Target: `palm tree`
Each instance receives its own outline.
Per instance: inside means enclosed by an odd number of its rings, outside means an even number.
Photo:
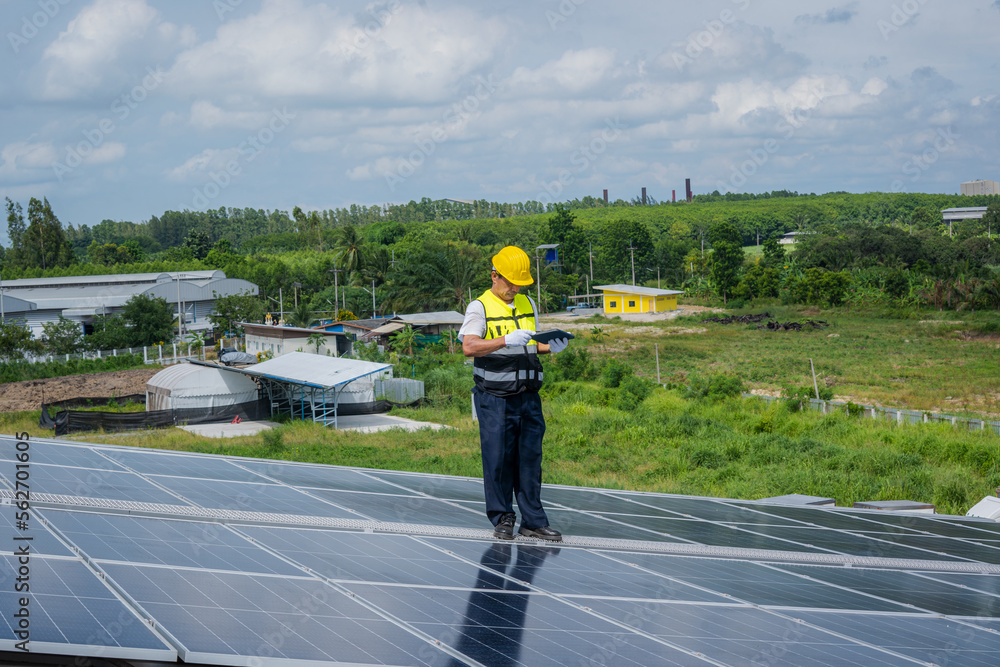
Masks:
[[[413,346],[417,339],[417,331],[407,324],[402,330],[400,330],[393,335],[391,343],[392,348],[398,352],[406,350],[408,355],[413,356]]]
[[[364,239],[355,225],[345,225],[336,229],[334,234],[335,252],[337,253],[338,265],[342,266],[349,273],[361,270],[365,264]]]
[[[317,321],[315,313],[304,300],[286,315],[286,322],[293,327],[307,328]]]

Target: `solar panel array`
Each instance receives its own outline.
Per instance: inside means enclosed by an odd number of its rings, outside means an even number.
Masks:
[[[33,509],[30,532],[17,529],[11,504],[0,505],[0,540],[31,536],[31,651],[55,655],[195,662],[229,665],[345,663],[371,665],[689,665],[1000,664],[1000,524],[975,519],[771,505],[761,503],[549,486],[542,491],[551,522],[568,536],[565,544],[494,540],[484,513],[480,480],[32,440],[30,474]],[[0,651],[15,650],[17,558],[0,556]],[[14,442],[0,439],[0,465],[5,499],[13,498]]]

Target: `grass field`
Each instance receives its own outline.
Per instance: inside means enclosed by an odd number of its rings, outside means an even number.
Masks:
[[[715,400],[688,397],[684,389],[697,376],[735,375],[757,390],[779,393],[784,385],[810,386],[809,357],[814,359],[819,380],[839,397],[865,403],[958,413],[1000,413],[999,342],[993,333],[996,322],[983,315],[905,317],[899,314],[842,310],[798,312],[778,307],[768,309],[782,320],[823,319],[831,326],[818,331],[771,333],[744,326],[702,323],[698,317],[648,324],[603,319],[582,320],[575,346],[588,351],[597,366],[611,358],[632,366],[639,377],[656,380],[655,344],[659,349],[661,378],[671,389],[656,388],[643,400],[624,401],[623,390],[605,387],[598,380],[549,382],[543,391],[547,422],[544,481],[554,483],[750,499],[796,492],[835,498],[840,506],[866,500],[906,499],[936,503],[940,512],[961,514],[1000,484],[1000,439],[988,432],[969,432],[939,424],[902,426],[839,414],[791,411],[786,404],[739,398]],[[329,431],[310,423],[292,422],[264,435],[230,440],[209,440],[175,429],[127,434],[79,434],[76,440],[299,461],[472,476],[481,476],[477,427],[467,412],[471,372],[465,365],[440,366],[426,375],[430,393],[456,395],[455,401],[435,401],[435,406],[394,411],[401,416],[453,426],[442,431],[359,433]],[[34,413],[0,414],[0,427],[46,437]],[[598,326],[608,335],[599,340],[584,332]]]
[[[609,335],[602,345],[586,343],[596,356],[613,356],[635,366],[639,374],[656,379],[655,344],[659,347],[661,381],[685,385],[692,374],[725,373],[742,377],[751,388],[777,395],[787,386],[812,386],[809,359],[813,359],[820,387],[829,387],[837,398],[872,405],[900,407],[960,415],[1000,415],[1000,334],[1000,316],[995,314],[955,313],[870,312],[847,309],[801,310],[774,305],[736,313],[769,312],[782,321],[822,320],[830,324],[827,328],[797,332],[770,332],[758,330],[755,325],[723,325],[701,322],[703,317],[685,317],[656,324],[626,323],[592,317],[586,324],[602,327]],[[695,329],[704,333],[673,333]]]

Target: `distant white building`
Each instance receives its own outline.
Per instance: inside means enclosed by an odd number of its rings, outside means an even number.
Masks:
[[[26,321],[36,338],[42,336],[44,323],[57,321],[60,316],[77,322],[88,333],[95,317],[120,312],[129,299],[140,294],[163,298],[176,312],[179,304],[184,316],[184,331],[201,331],[212,328],[208,316],[214,312],[214,304],[217,297],[249,293],[256,295],[260,291],[256,285],[246,280],[227,278],[224,272],[216,270],[133,274],[76,276],[5,281],[0,286],[5,317],[9,309],[18,311],[13,316]]]
[[[324,338],[319,346],[318,354],[326,356],[340,357],[351,354],[353,349],[351,336],[342,332],[258,323],[239,323],[245,332],[246,342],[245,352],[252,354],[267,353],[273,358],[294,352],[317,354],[317,345],[308,339],[313,335],[318,334]]]
[[[965,196],[988,195],[996,195],[1000,194],[1000,182],[992,180],[978,180],[974,181],[961,183],[961,194]]]
[[[989,207],[961,207],[959,208],[951,208],[942,210],[943,222],[949,226],[949,235],[951,235],[954,222],[966,220],[978,220],[984,217]]]
[[[797,243],[802,236],[813,234],[815,232],[809,232],[795,231],[786,233],[777,241],[781,245],[791,245]]]

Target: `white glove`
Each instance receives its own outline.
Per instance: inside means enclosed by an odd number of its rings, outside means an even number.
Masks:
[[[560,338],[549,341],[549,349],[550,353],[555,354],[565,350],[568,345],[569,339],[567,338]]]
[[[527,345],[531,338],[535,333],[535,331],[524,329],[519,329],[505,335],[505,345],[508,347],[517,347]]]

